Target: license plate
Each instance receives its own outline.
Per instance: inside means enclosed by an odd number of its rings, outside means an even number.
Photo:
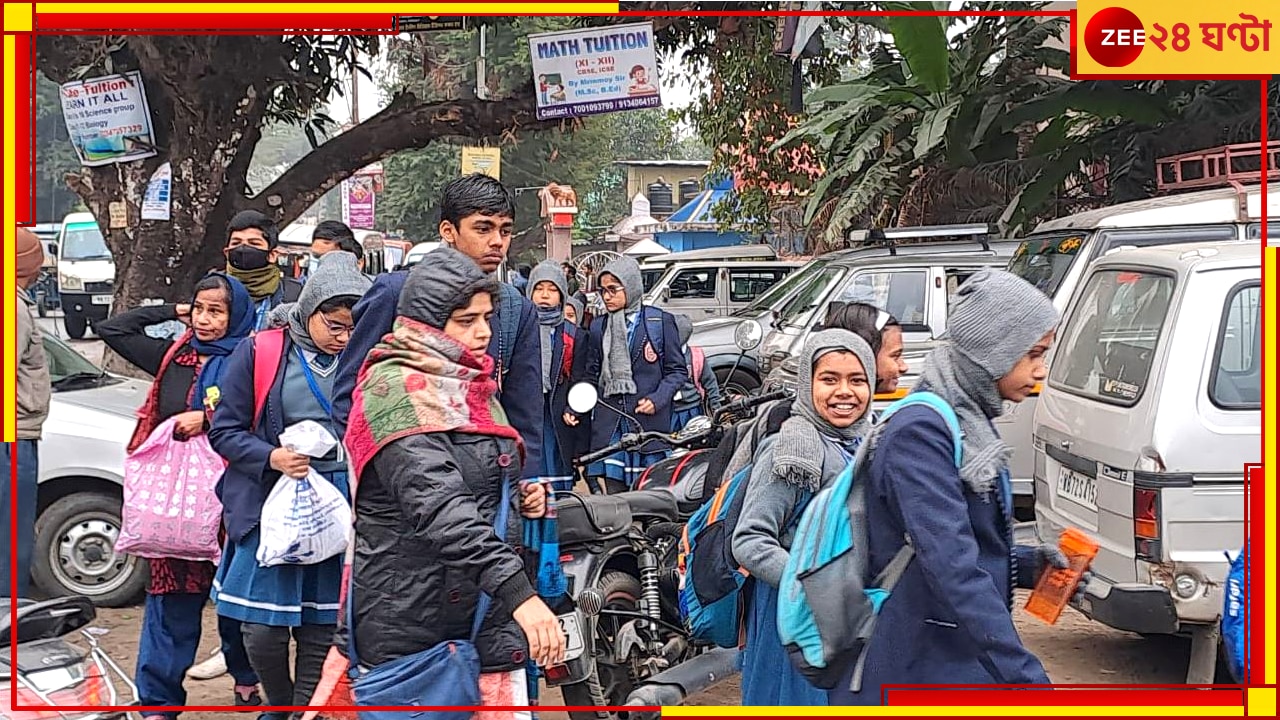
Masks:
[[[565,662],[576,659],[584,653],[584,642],[580,625],[576,612],[572,612],[557,616],[565,639],[566,648],[565,653]]]
[[[91,303],[95,305],[109,305],[112,301],[112,295],[93,295],[91,298]]]
[[[1060,470],[1056,493],[1061,497],[1095,511],[1097,510],[1096,499],[1097,495],[1096,478],[1062,467]]]

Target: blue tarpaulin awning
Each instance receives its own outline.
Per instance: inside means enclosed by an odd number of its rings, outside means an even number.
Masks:
[[[665,222],[669,225],[674,225],[683,223],[698,224],[716,224],[712,209],[720,202],[726,200],[731,202],[735,199],[732,177],[726,177],[712,183],[711,187],[705,189],[691,200],[668,217]]]

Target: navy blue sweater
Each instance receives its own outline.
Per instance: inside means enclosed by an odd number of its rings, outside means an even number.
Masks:
[[[869,553],[867,581],[882,571],[909,535],[917,553],[884,606],[868,648],[861,693],[848,693],[847,682],[831,693],[832,704],[880,704],[882,684],[916,683],[979,684],[1044,684],[1049,682],[1040,661],[1022,645],[1011,616],[1012,588],[1032,584],[1034,548],[1013,546],[1011,508],[1005,507],[998,490],[976,495],[962,481],[954,464],[952,436],[938,413],[924,407],[906,407],[891,417],[865,471]]]

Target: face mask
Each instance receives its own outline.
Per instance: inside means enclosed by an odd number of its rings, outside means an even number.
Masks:
[[[240,245],[230,250],[227,255],[229,264],[237,270],[248,271],[261,269],[269,265],[269,251],[248,245]]]

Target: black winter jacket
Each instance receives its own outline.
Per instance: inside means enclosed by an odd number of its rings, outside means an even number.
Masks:
[[[430,648],[440,642],[468,638],[481,589],[494,599],[476,643],[484,672],[508,671],[524,667],[528,650],[525,635],[512,618],[513,610],[536,593],[521,559],[520,462],[514,440],[462,433],[433,433],[409,436],[392,442],[371,459],[359,480],[355,506],[354,606],[357,654],[362,665],[374,666]],[[511,483],[511,509],[504,543],[493,531],[503,481]],[[345,652],[345,632],[338,643]]]

